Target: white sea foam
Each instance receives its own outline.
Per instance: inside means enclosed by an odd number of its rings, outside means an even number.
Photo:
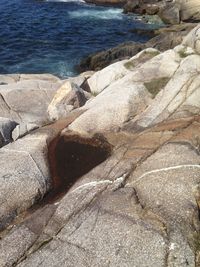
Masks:
[[[85,17],[94,19],[111,20],[116,19],[120,20],[123,18],[122,9],[116,8],[111,8],[96,10],[98,9],[90,8],[92,9],[76,11],[71,11],[69,14],[70,17],[73,18],[83,18]]]

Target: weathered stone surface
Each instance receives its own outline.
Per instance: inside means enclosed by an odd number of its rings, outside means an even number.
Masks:
[[[19,123],[21,124],[18,124],[12,132],[12,138],[14,141],[23,136],[29,133],[29,132],[38,128],[38,125],[33,123],[34,124],[28,123],[29,124],[23,123]]]
[[[195,234],[199,228],[198,212],[199,168],[200,158],[197,150],[192,146],[200,132],[200,120],[198,116],[196,120],[193,118],[174,120],[160,124],[139,133],[135,132],[106,133],[105,137],[114,147],[112,155],[104,162],[79,179],[62,199],[57,200],[55,204],[47,205],[30,215],[28,219],[11,230],[1,241],[1,256],[2,266],[10,266],[14,264],[19,267],[30,266],[82,266],[136,266],[178,266],[195,266]],[[6,247],[14,247],[17,241],[21,245],[8,251]],[[63,133],[67,142],[68,131]]]
[[[114,82],[114,81],[101,93],[91,100],[87,102],[83,109],[88,110],[69,126],[69,129],[82,134],[89,134],[100,131],[116,130],[123,126],[125,122],[139,115],[143,116],[143,112],[151,102],[151,98],[155,97],[156,93],[159,92],[173,75],[177,69],[181,60],[179,54],[172,50],[167,51],[161,54],[156,49],[148,49],[125,62],[119,62],[124,64],[124,66],[129,72],[128,74]],[[101,71],[95,75],[91,83],[92,90],[95,92],[99,90],[103,90],[108,83],[112,81],[112,70],[115,66],[112,65],[108,67],[108,72],[107,81],[105,77],[105,83],[97,83],[97,79],[98,75],[104,77],[104,71]],[[160,87],[156,88],[156,92],[149,87],[149,82],[156,84],[158,81]],[[125,72],[123,67],[122,76],[123,76]]]
[[[4,85],[12,83],[16,83],[19,79],[19,75],[15,74],[17,75],[2,75],[1,73],[0,78],[0,85]]]
[[[0,228],[2,229],[20,213],[28,208],[44,196],[44,194],[48,192],[52,185],[52,180],[50,175],[50,171],[48,163],[48,149],[47,145],[51,140],[54,137],[76,117],[80,113],[71,113],[64,121],[58,122],[55,125],[44,128],[26,136],[4,147],[0,151],[0,224]]]
[[[147,47],[152,47],[157,49],[160,51],[165,51],[169,49],[172,49],[178,45],[180,45],[187,34],[194,28],[196,24],[192,23],[181,23],[183,24],[173,25],[171,26],[166,28],[162,28],[155,31],[156,36],[149,40],[145,45]]]
[[[109,266],[162,267],[191,267],[198,266],[200,262],[200,227],[199,218],[200,196],[200,104],[199,100],[200,84],[199,76],[200,68],[200,56],[190,47],[181,45],[172,50],[149,58],[139,56],[125,62],[124,67],[129,68],[130,73],[114,81],[83,107],[69,113],[66,118],[46,127],[40,129],[0,149],[0,181],[0,228],[5,227],[17,214],[21,215],[0,234],[0,266],[5,267],[20,267],[55,266],[77,267],[95,266],[104,267]],[[42,197],[51,188],[51,192],[28,213],[21,213]],[[51,176],[47,165],[50,164]]]
[[[132,84],[127,82],[123,84],[124,87],[117,86],[109,87],[93,99],[88,102],[83,108],[87,111],[71,124],[69,128],[71,130],[80,133],[84,135],[91,134],[98,132],[118,130],[130,117],[135,115],[143,111],[147,105],[150,100],[150,96],[148,92],[145,87],[141,84]]]
[[[97,95],[98,94],[113,83],[118,80],[119,80],[128,74],[135,68],[147,61],[158,54],[159,54],[159,51],[155,49],[146,49],[139,53],[135,56],[128,60],[126,60],[120,61],[110,65],[102,70],[95,73],[92,77],[87,80],[88,85],[92,93]]]
[[[88,79],[87,81],[90,91],[95,95],[99,94],[102,91],[112,83],[121,78],[130,72],[124,65],[128,60],[123,60],[110,65],[102,70],[97,72]]]
[[[32,257],[18,266],[47,266],[55,266],[60,263],[64,266],[108,266],[106,265],[115,266],[162,266],[164,263],[164,258],[166,246],[164,237],[156,231],[152,225],[143,223],[140,218],[131,214],[125,217],[123,213],[129,213],[134,206],[136,201],[133,190],[120,190],[117,192],[108,192],[99,197],[97,193],[98,200],[93,202],[91,206],[86,206],[85,212],[75,215],[69,222],[69,227],[64,227],[61,232],[57,235],[57,239],[53,240],[45,249],[45,253],[39,251]],[[86,196],[86,193],[91,195],[91,191],[95,190],[91,186],[91,189],[82,190],[82,196]],[[148,257],[152,252],[156,253],[157,257]],[[76,225],[78,217],[80,226]],[[96,191],[101,186],[96,185]],[[126,207],[126,211],[124,211],[124,204]],[[116,200],[120,197],[120,202]],[[109,227],[112,223],[112,229]],[[69,205],[66,200],[65,204]],[[110,203],[114,204],[113,208]]]
[[[60,79],[56,76],[51,74],[19,74],[19,81],[28,80],[37,80],[48,81],[53,83],[55,82],[59,82]]]
[[[18,124],[14,121],[8,120],[10,119],[0,117],[0,147],[12,141],[12,132],[17,125]]]
[[[200,18],[200,14],[199,7],[200,9],[200,4],[198,0],[176,0],[176,1],[180,8],[181,20],[184,21],[196,21],[198,22]]]
[[[184,39],[182,43],[183,45],[188,46],[192,48],[196,51],[196,53],[200,54],[200,27],[198,24]]]
[[[197,24],[193,23],[181,23],[183,24],[173,25],[165,28],[161,28],[152,32],[152,30],[150,31],[150,37],[151,39],[144,44],[142,43],[128,42],[130,43],[124,43],[116,47],[90,55],[81,61],[78,70],[81,71],[90,70],[94,70],[98,71],[103,68],[120,60],[125,60],[130,58],[134,56],[146,48],[154,48],[160,51],[165,51],[173,48],[182,43],[183,39]],[[149,31],[146,30],[145,33],[141,33],[141,30],[138,30],[140,34],[144,34],[148,35]],[[134,34],[135,33],[136,29],[133,29]]]
[[[69,81],[66,81],[58,90],[54,96],[54,97],[52,101],[49,105],[47,110],[50,120],[57,120],[60,118],[65,117],[67,113],[68,113],[74,109],[80,107],[84,105],[86,101],[86,98],[82,89],[74,83]]]
[[[162,20],[166,23],[173,24],[177,24],[181,22],[182,21],[196,21],[198,22],[200,18],[200,14],[199,9],[200,5],[198,0],[177,0],[171,1],[159,0],[161,1],[153,0],[129,0],[125,6],[124,7],[124,12],[126,13],[131,12],[141,14],[147,14],[151,15],[158,14]]]
[[[175,73],[172,79],[168,83],[162,91],[157,95],[155,100],[137,120],[137,125],[142,127],[146,127],[150,125],[158,123],[171,117],[177,118],[180,117],[185,117],[197,114],[199,114],[200,110],[199,93],[200,95],[199,78],[200,60],[200,56],[194,55],[187,56],[186,52],[186,58],[181,62],[180,66]]]
[[[47,151],[46,143],[47,139],[47,134],[44,135],[22,139],[1,149],[0,154],[1,169],[0,174],[1,179],[0,194],[0,227],[2,228],[19,213],[25,210],[29,207],[32,206],[35,201],[43,196],[49,190],[51,181],[49,175],[46,155]]]
[[[167,24],[179,24],[181,20],[180,11],[180,6],[173,3],[174,4],[169,3],[171,4],[168,4],[164,7],[159,10],[159,15],[162,20]]]
[[[7,74],[5,75],[0,75],[0,85],[4,85],[12,83],[14,83],[25,80],[40,80],[52,82],[58,82],[59,80],[59,78],[51,74]]]
[[[0,116],[8,118],[17,122],[32,123],[42,124],[48,119],[47,114],[47,108],[53,97],[57,89],[61,86],[62,81],[52,80],[54,81],[36,80],[29,79],[25,75],[26,79],[15,83],[11,83],[7,85],[0,85]]]

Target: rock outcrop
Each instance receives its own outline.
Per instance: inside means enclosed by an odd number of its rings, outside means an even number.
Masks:
[[[138,1],[132,0],[128,0],[125,6],[124,7],[124,12],[127,13],[131,12],[140,14],[144,14],[153,15],[158,14],[163,21],[168,24],[177,24],[183,21],[188,21],[199,22],[200,18],[200,4],[198,0],[179,0],[169,1],[163,0],[159,1],[155,0],[136,0]]]
[[[67,81],[60,87],[54,96],[54,97],[51,103],[49,104],[48,109],[48,113],[50,120],[57,120],[62,117],[64,117],[71,111],[76,108],[83,106],[87,100],[82,89],[75,84],[69,81]]]
[[[99,70],[109,65],[110,64],[129,57],[133,56],[139,52],[144,49],[144,45],[134,42],[126,42],[128,43],[120,44],[119,46],[109,49],[105,51],[102,51],[92,54],[85,58],[81,60],[80,64],[77,67],[78,71],[83,72],[83,71],[92,70]]]
[[[62,80],[50,74],[12,74],[10,75],[0,75],[0,146],[2,146],[25,135],[31,131],[47,124],[52,120],[61,116],[65,116],[68,111],[83,105],[88,98],[88,94],[86,92],[86,97],[82,92],[81,88],[79,93],[74,89],[74,95],[69,93],[67,95],[67,88],[65,88],[65,84],[73,84],[73,88],[77,88],[84,83],[85,79],[84,75],[66,80]],[[68,98],[68,104],[62,105],[63,97]],[[63,95],[63,88],[66,89],[66,93]],[[62,91],[62,98],[60,95],[60,91]],[[56,92],[58,96],[55,96]]]
[[[17,123],[16,122],[11,120],[7,118],[0,117],[0,147],[1,147],[7,144],[7,143],[11,142],[12,138],[12,132],[15,128],[17,125]]]
[[[199,39],[199,26],[187,36],[182,44],[162,53],[154,49],[147,49],[127,60],[116,63],[92,75],[81,86],[90,90],[93,96],[84,105],[66,113],[65,117],[48,126],[42,127],[7,145],[0,149],[0,228],[0,267],[7,267],[42,267],[51,266],[74,267],[99,266],[162,267],[192,267],[200,265],[200,221],[199,217],[200,201],[200,85],[199,74],[200,70]],[[57,96],[61,96],[61,104],[70,99],[60,89]],[[12,84],[13,77],[9,76],[4,78]],[[73,91],[73,83],[66,82]]]
[[[88,56],[82,60],[77,68],[80,71],[94,70],[97,71],[107,66],[120,60],[127,59],[134,56],[143,50],[147,48],[154,48],[160,51],[164,51],[172,49],[181,43],[186,35],[198,24],[190,23],[184,23],[179,25],[174,25],[170,27],[165,28],[161,28],[152,32],[150,30],[150,35],[152,38],[144,44],[142,43],[129,42],[110,49],[92,54]]]

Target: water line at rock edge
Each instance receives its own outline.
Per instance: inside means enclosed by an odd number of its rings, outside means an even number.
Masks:
[[[122,13],[121,8],[103,7],[86,4],[80,1],[59,1],[13,0],[7,1],[1,0],[0,5],[1,14],[0,21],[0,74],[15,73],[51,73],[63,78],[76,75],[75,67],[80,61],[84,57],[94,52],[99,51],[113,47],[123,42],[132,41],[146,42],[150,38],[142,34],[137,34],[130,31],[137,28],[148,29],[157,25],[150,25],[138,20],[133,16],[128,16]]]

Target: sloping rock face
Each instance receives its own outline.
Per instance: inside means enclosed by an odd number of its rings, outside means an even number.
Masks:
[[[95,74],[88,80],[88,84],[91,85],[91,92],[99,92],[100,89],[104,90],[94,98],[87,102],[83,109],[87,111],[83,114],[69,126],[70,130],[83,134],[94,134],[96,131],[101,132],[112,130],[118,130],[128,121],[133,118],[137,118],[140,114],[142,115],[148,106],[155,105],[152,101],[158,91],[167,83],[179,66],[181,59],[178,53],[172,50],[167,51],[161,55],[156,49],[148,49],[125,62],[121,62],[128,71],[126,75],[124,75],[124,69],[122,72],[121,70],[122,76],[118,75],[118,80],[112,79],[114,72],[110,71],[113,67],[112,65],[106,68],[108,69],[107,75],[105,75],[105,69]],[[114,66],[121,68],[121,66],[115,64]],[[157,88],[153,85],[157,83]],[[116,67],[115,73],[117,73],[117,69]],[[150,84],[153,88],[149,87]],[[102,87],[106,85],[107,87]]]
[[[200,17],[200,2],[197,0],[176,0],[176,1],[180,6],[180,12],[181,20],[185,21],[188,20],[199,21]]]
[[[198,147],[200,128],[200,117],[169,121],[140,132],[132,132],[122,131],[116,134],[110,133],[104,135],[112,147],[112,154],[100,164],[76,181],[65,196],[38,209],[27,216],[19,223],[4,234],[0,244],[1,248],[0,253],[1,266],[68,266],[131,266],[195,266],[196,257],[198,250],[199,217],[199,167],[200,160]],[[66,147],[73,139],[71,134],[67,131],[62,134]],[[62,168],[67,165],[59,165],[59,158],[55,158],[55,169],[62,174]],[[76,144],[84,143],[83,138],[74,138]],[[54,154],[59,146],[59,140],[55,146]],[[82,166],[78,160],[78,167]],[[66,155],[70,152],[66,149]],[[86,161],[88,155],[84,155]]]
[[[61,83],[57,80],[50,81],[40,78],[39,80],[35,79],[31,75],[31,79],[23,79],[14,83],[4,84],[0,86],[0,112],[1,116],[14,120],[17,122],[22,122],[33,123],[37,122],[39,123],[42,121],[47,120],[47,114],[45,114],[49,103],[50,102]]]
[[[86,101],[86,98],[82,89],[75,84],[70,82],[69,80],[62,85],[56,93],[52,101],[48,107],[48,113],[50,120],[56,120],[60,118],[61,117],[65,117],[67,113],[74,109],[84,105]]]
[[[99,72],[92,75],[87,84],[90,90],[99,94],[91,99],[82,107],[67,113],[65,118],[45,127],[39,129],[0,149],[0,267],[38,267],[58,267],[115,266],[130,267],[194,267],[200,265],[200,221],[199,217],[200,205],[200,84],[199,80],[200,58],[197,45],[198,35],[191,33],[181,45],[163,53],[156,50],[147,50],[126,61],[114,65],[117,69],[113,76],[113,66]],[[103,83],[99,77],[104,77]]]
[[[50,174],[50,171],[48,161],[48,143],[57,136],[59,132],[76,118],[79,113],[72,113],[62,121],[62,120],[52,126],[42,128],[42,130],[38,130],[0,149],[0,163],[1,167],[0,172],[0,225],[0,229],[2,229],[19,214],[31,206],[40,199],[52,188],[53,184]]]

